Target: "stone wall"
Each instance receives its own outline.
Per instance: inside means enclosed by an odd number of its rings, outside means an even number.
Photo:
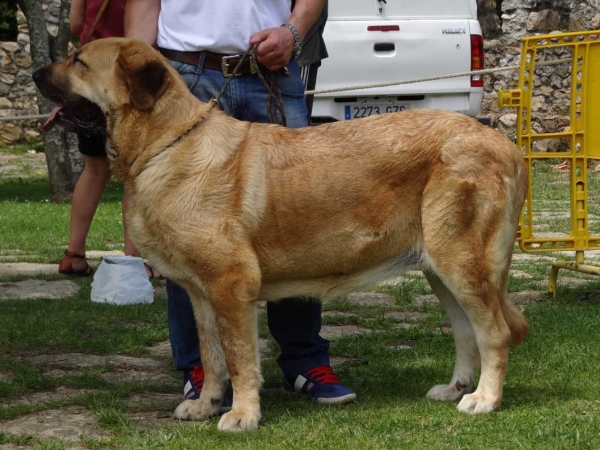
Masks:
[[[600,0],[497,0],[501,5],[501,31],[497,29],[494,20],[486,19],[486,30],[493,30],[485,40],[486,68],[518,65],[520,60],[521,45],[518,39],[523,36],[562,31],[579,31],[589,29],[600,29]],[[0,42],[0,116],[37,114],[35,87],[31,81],[31,58],[29,54],[29,39],[25,17],[19,12],[19,33],[17,42]],[[570,76],[566,65],[537,69],[533,108],[534,126],[540,132],[558,131],[568,125]],[[492,125],[512,138],[517,114],[510,110],[502,110],[497,107],[497,90],[517,88],[518,74],[509,72],[485,76],[485,94],[481,116],[491,117]],[[20,141],[33,141],[38,140],[37,123],[0,122],[0,141],[8,143]],[[48,29],[51,34],[56,35],[60,0],[51,0],[46,11]],[[544,58],[549,59],[569,57],[569,52],[563,49],[543,54]],[[480,0],[480,6],[486,8],[486,13],[495,10],[496,0]]]
[[[31,72],[32,60],[30,54],[30,42],[26,20],[20,9],[17,16],[19,33],[16,42],[0,42],[0,117],[38,114],[36,95],[36,88],[31,78]],[[0,142],[11,143],[23,141],[32,142],[40,140],[37,121],[29,122],[0,122]],[[60,5],[60,0],[44,1],[48,30],[54,37],[58,31],[58,17]]]
[[[498,38],[485,40],[486,67],[491,68],[516,65],[520,64],[521,46],[519,39],[524,36],[564,32],[573,32],[600,28],[600,0],[503,0],[501,4],[502,14],[501,18],[502,32]],[[538,132],[550,132],[561,131],[569,125],[570,102],[570,69],[568,64],[537,69],[534,75],[534,87],[532,105],[532,127]],[[504,72],[486,76],[485,81],[485,95],[481,114],[491,118],[492,125],[510,137],[515,136],[516,111],[497,107],[497,91],[501,89],[513,89],[518,87],[518,72]],[[548,60],[572,57],[568,48],[559,48],[552,51],[545,50],[539,54],[539,59]],[[543,141],[538,144],[544,146],[556,146],[550,150],[558,150],[563,143],[551,141]]]

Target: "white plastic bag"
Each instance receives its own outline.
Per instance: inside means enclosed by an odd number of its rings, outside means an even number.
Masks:
[[[94,275],[91,292],[91,298],[92,302],[101,303],[109,303],[119,305],[124,305],[153,302],[153,287],[149,280],[142,258],[129,256],[105,256]]]

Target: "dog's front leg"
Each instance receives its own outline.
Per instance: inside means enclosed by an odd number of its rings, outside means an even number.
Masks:
[[[216,282],[212,282],[208,289],[210,299],[214,309],[216,322],[224,353],[227,367],[233,388],[233,403],[232,410],[224,414],[219,422],[218,429],[224,431],[244,431],[257,429],[261,416],[260,412],[259,391],[262,381],[260,370],[258,351],[258,334],[256,314],[256,301],[260,287],[260,278],[249,276],[247,271],[237,266],[235,272],[222,277]]]
[[[202,362],[205,375],[204,385],[199,400],[186,400],[179,405],[175,411],[174,418],[182,420],[204,420],[219,415],[227,381],[227,370],[215,320],[215,313],[211,303],[205,297],[201,290],[191,285],[186,288],[191,300],[198,330]]]

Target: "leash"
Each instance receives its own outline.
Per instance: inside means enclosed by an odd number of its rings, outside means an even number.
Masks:
[[[227,79],[217,96],[211,99],[211,104],[220,106],[219,101],[229,85],[238,72],[246,57],[250,54],[251,66],[256,72],[266,90],[268,95],[267,102],[267,113],[270,123],[279,124],[286,126],[286,121],[285,110],[280,90],[279,71],[270,73],[267,77],[272,78],[270,84],[263,74],[254,52],[258,44],[249,47],[239,61]]]
[[[238,71],[243,63],[244,59],[248,56],[253,49],[251,45],[240,59],[234,69],[230,74],[217,96],[211,99],[211,102],[214,102],[219,107],[219,101],[222,96]]]
[[[104,0],[104,1],[95,18],[83,39],[82,38],[81,45],[87,44],[86,43],[88,42],[96,28],[109,3],[110,0]]]
[[[280,89],[280,72],[269,72],[268,76],[272,78],[270,86],[266,80],[257,64],[257,74],[261,80],[268,94],[267,104],[266,105],[268,118],[270,122],[275,124],[279,123],[283,126],[286,126],[286,118],[285,111]],[[278,114],[280,115],[281,121],[278,120]]]

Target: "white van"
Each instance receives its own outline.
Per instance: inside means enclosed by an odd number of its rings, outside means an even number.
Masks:
[[[330,89],[397,81],[483,69],[483,42],[481,28],[477,20],[477,0],[329,0],[329,16],[324,35],[329,57],[323,61],[318,73],[316,89]],[[447,109],[474,116],[479,113],[483,95],[483,80],[481,76],[466,76],[457,78],[378,88],[315,95],[312,117],[315,123],[337,120],[349,120],[377,114],[414,108]]]

